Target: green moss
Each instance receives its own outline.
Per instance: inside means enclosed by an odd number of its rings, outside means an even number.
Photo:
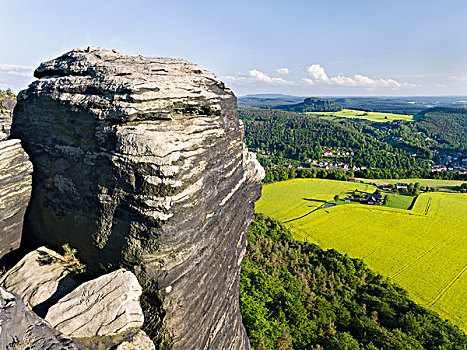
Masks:
[[[163,306],[164,302],[164,294],[157,288],[156,281],[149,277],[144,270],[140,270],[137,274],[138,280],[143,289],[143,293],[140,298],[140,303],[142,307],[145,321],[144,322],[143,329],[154,343],[157,349],[161,350],[172,349],[173,341],[173,336],[170,330],[168,330],[164,324],[164,320],[166,312]]]
[[[124,341],[132,338],[140,330],[137,328],[135,328],[113,336],[95,336],[88,338],[73,338],[86,349],[91,350],[103,350],[110,349]]]

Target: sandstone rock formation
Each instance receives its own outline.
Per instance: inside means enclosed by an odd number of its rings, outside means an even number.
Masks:
[[[0,349],[10,350],[17,349],[41,350],[45,349],[52,350],[73,350],[84,349],[75,342],[75,341],[56,330],[25,306],[18,295],[11,293],[0,287]]]
[[[81,342],[83,338],[110,337],[131,332],[135,333],[142,327],[144,318],[139,301],[142,290],[134,274],[123,269],[118,270],[82,284],[61,299],[49,309],[45,320],[49,322],[57,329],[67,335]],[[120,341],[116,341],[113,345],[117,345]]]
[[[124,341],[114,349],[117,350],[155,350],[155,346],[154,345],[150,339],[145,333],[145,332],[140,330],[132,337]]]
[[[55,246],[68,242],[79,250],[81,259],[96,273],[102,268],[112,268],[123,265],[135,272],[143,288],[142,300],[146,318],[145,329],[159,348],[188,349],[249,349],[249,343],[241,321],[238,297],[238,282],[241,265],[246,246],[246,236],[255,201],[259,198],[264,171],[242,143],[243,128],[237,117],[236,97],[215,75],[190,62],[180,59],[133,57],[114,50],[90,48],[73,50],[54,60],[41,64],[34,74],[38,79],[19,95],[11,135],[21,138],[35,166],[35,184],[26,222],[27,241]]]
[[[32,165],[27,154],[26,154],[21,146],[20,140],[15,139],[0,141],[0,257],[12,250],[18,248],[20,244],[23,225],[23,220],[30,197],[32,180],[31,176],[32,170]]]
[[[77,286],[77,283],[70,272],[64,265],[58,262],[64,258],[57,253],[45,247],[41,247],[29,253],[22,259],[0,279],[0,285],[9,291],[18,294],[21,298],[24,304],[32,309],[41,316],[45,316],[48,307]]]
[[[13,110],[16,104],[16,99],[12,96],[4,96],[0,95],[0,141],[6,139],[10,134],[11,125],[12,121]]]

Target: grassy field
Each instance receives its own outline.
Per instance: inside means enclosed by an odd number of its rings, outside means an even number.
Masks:
[[[414,199],[414,197],[413,196],[409,196],[397,194],[392,194],[388,195],[389,200],[388,201],[388,207],[391,207],[401,209],[407,209],[411,206]]]
[[[448,318],[467,332],[467,194],[433,193],[420,194],[411,210],[359,204],[341,205],[329,208],[316,209],[327,201],[331,201],[335,195],[356,189],[364,191],[374,191],[375,187],[365,184],[317,179],[296,179],[264,186],[262,198],[256,203],[256,210],[283,221],[294,233],[297,239],[306,240],[317,244],[326,249],[333,248],[354,257],[362,258],[371,268],[392,280],[407,290],[412,298],[419,303],[436,311],[443,317]]]
[[[367,112],[356,110],[348,109],[344,109],[337,112],[307,112],[306,114],[315,116],[319,117],[322,116],[338,118],[353,118],[364,119],[369,120],[375,122],[385,122],[394,120],[398,120],[413,121],[413,115],[408,115],[388,113],[372,112]]]
[[[454,188],[459,186],[467,181],[455,180],[450,180],[428,179],[396,179],[398,180],[392,179],[368,179],[358,178],[358,180],[370,183],[375,183],[378,185],[386,184],[405,183],[414,183],[418,182],[423,186],[433,187],[437,189],[437,191],[448,192],[453,192]]]

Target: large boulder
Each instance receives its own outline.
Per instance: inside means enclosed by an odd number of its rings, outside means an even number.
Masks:
[[[125,340],[116,347],[115,350],[155,350],[155,346],[151,339],[146,335],[144,331],[140,330],[133,336],[128,339]]]
[[[22,148],[20,140],[15,139],[0,141],[0,258],[4,255],[13,250],[18,248],[21,242],[24,215],[31,195],[32,174],[32,164],[29,160],[28,156]]]
[[[64,257],[53,251],[45,247],[41,247],[29,253],[18,262],[14,267],[4,274],[0,280],[0,285],[8,290],[17,294],[21,297],[24,304],[32,309],[41,316],[45,316],[46,311],[52,304],[75,288],[77,283],[70,269],[61,262],[64,261]]]
[[[28,243],[58,246],[66,242],[79,250],[80,256],[91,272],[123,265],[134,271],[143,287],[142,301],[146,319],[144,328],[159,347],[178,349],[249,349],[249,344],[239,310],[238,284],[241,265],[246,247],[246,237],[255,202],[259,198],[264,171],[242,142],[243,128],[238,118],[235,95],[215,75],[183,59],[135,57],[99,48],[73,50],[56,59],[41,64],[34,74],[38,79],[19,95],[13,120],[12,135],[21,138],[35,166],[35,184],[25,225]]]
[[[139,301],[142,290],[134,274],[123,269],[118,270],[82,284],[61,299],[48,310],[45,320],[51,323],[58,330],[84,344],[91,343],[98,338],[107,343],[106,348],[120,343],[123,338],[129,334],[133,335],[142,327],[144,318]]]
[[[83,349],[80,345],[73,340],[52,327],[24,305],[21,299],[17,294],[11,293],[0,286],[0,349],[10,350],[17,349],[41,350],[45,349],[52,350],[74,350]]]

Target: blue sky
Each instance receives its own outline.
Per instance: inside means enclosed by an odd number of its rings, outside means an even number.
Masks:
[[[467,95],[467,0],[426,0],[384,1],[380,0],[258,1],[137,1],[110,1],[0,0],[0,90],[9,87],[16,91],[26,87],[32,79],[32,71],[41,62],[58,56],[75,47],[99,46],[118,49],[132,55],[180,57],[188,59],[215,73],[229,85],[237,95],[253,93],[282,93],[307,96],[356,95]]]

